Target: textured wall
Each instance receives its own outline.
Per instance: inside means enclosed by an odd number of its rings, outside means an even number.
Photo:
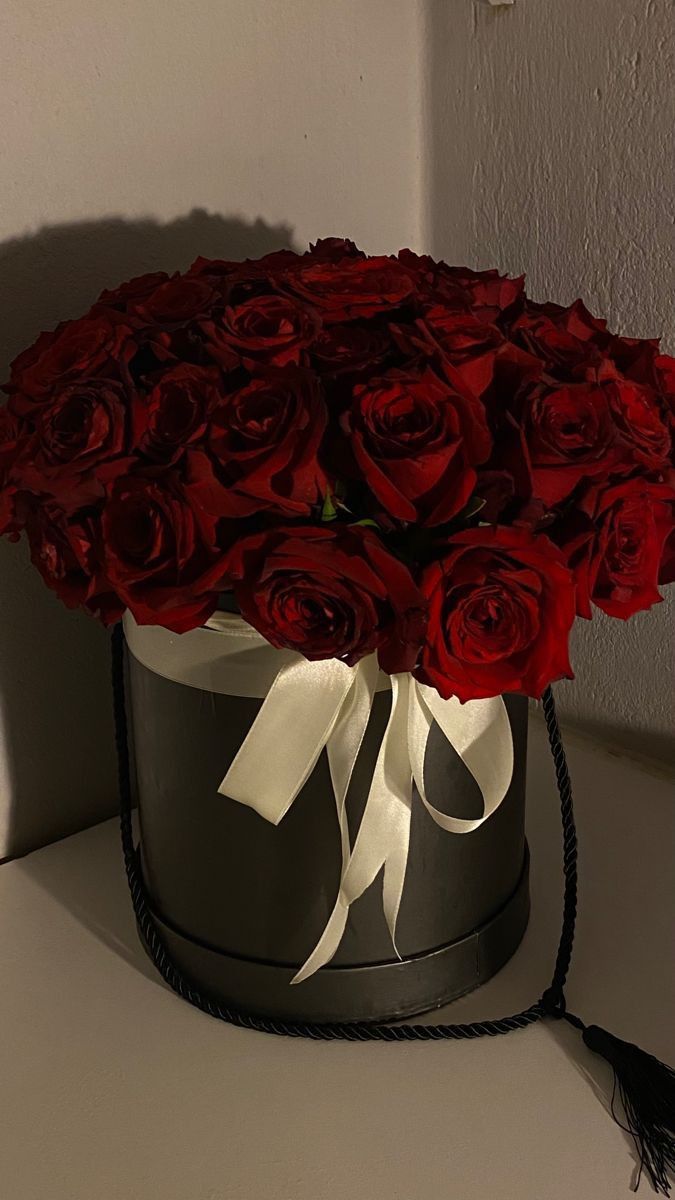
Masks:
[[[513,6],[493,8],[470,0],[432,0],[428,6],[425,124],[427,142],[426,219],[428,244],[444,258],[483,267],[496,265],[515,274],[526,270],[531,295],[567,303],[580,294],[592,310],[609,317],[612,326],[635,336],[663,335],[666,348],[675,351],[675,223],[672,210],[675,173],[675,11],[670,0],[517,0]],[[639,752],[672,758],[674,745],[673,598],[624,624],[598,616],[575,631],[574,652],[577,680],[557,689],[566,715],[596,733]]]
[[[104,286],[144,270],[185,266],[198,254],[243,257],[330,233],[347,233],[373,251],[419,241],[419,6],[416,0],[343,0],[337,5],[305,0],[115,0],[3,0],[0,18],[0,378],[9,360],[42,329],[83,310]],[[115,804],[106,637],[90,620],[64,610],[43,587],[18,546],[0,545],[0,854],[17,853],[110,813]]]

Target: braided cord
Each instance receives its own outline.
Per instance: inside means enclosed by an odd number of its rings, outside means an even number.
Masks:
[[[112,680],[119,781],[121,837],[125,867],[134,911],[142,938],[158,971],[167,984],[182,998],[205,1013],[235,1026],[281,1036],[300,1037],[316,1040],[377,1041],[406,1041],[457,1040],[505,1034],[529,1026],[546,1016],[561,1017],[565,1015],[564,986],[572,954],[577,902],[577,840],[572,801],[571,784],[551,690],[547,689],[543,698],[543,708],[554,765],[561,807],[565,888],[562,931],[551,985],[536,1003],[514,1015],[482,1022],[433,1025],[402,1024],[394,1025],[361,1022],[327,1023],[276,1021],[229,1008],[192,985],[177,967],[165,945],[152,913],[140,866],[139,854],[134,845],[132,823],[132,796],[125,700],[123,628],[120,622],[112,633]]]

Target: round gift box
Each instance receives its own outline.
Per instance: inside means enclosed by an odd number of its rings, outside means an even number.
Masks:
[[[351,907],[344,935],[332,962],[301,983],[290,982],[316,944],[332,911],[341,878],[341,841],[326,751],[280,825],[269,824],[256,811],[218,793],[219,784],[255,720],[263,700],[216,693],[165,678],[127,653],[127,687],[135,795],[140,815],[142,867],[153,911],[168,949],[183,974],[204,992],[233,1008],[276,1019],[314,1021],[379,1021],[401,1018],[435,1008],[482,984],[510,958],[522,938],[529,915],[528,856],[524,833],[527,703],[524,697],[505,696],[514,744],[514,769],[511,785],[499,809],[473,833],[458,835],[440,829],[414,794],[408,863],[394,951],[383,913],[381,875]],[[483,815],[479,785],[435,725],[426,748],[425,781],[429,801],[442,811],[465,819]],[[391,691],[378,691],[350,784],[346,806],[353,845],[391,705]],[[272,774],[279,747],[267,749],[267,767]]]

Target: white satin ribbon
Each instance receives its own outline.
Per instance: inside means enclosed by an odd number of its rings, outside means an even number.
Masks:
[[[335,906],[317,945],[292,981],[299,984],[332,959],[341,941],[351,905],[383,870],[383,907],[395,951],[397,922],[407,867],[414,783],[427,812],[443,830],[459,834],[473,832],[497,810],[510,785],[513,768],[513,746],[509,720],[502,697],[461,703],[455,699],[446,700],[405,673],[389,677],[380,672],[374,654],[349,667],[335,659],[312,662],[293,652],[276,650],[239,617],[219,612],[202,628],[177,636],[158,626],[138,626],[128,613],[123,620],[129,649],[146,667],[168,678],[205,690],[226,694],[264,697],[263,705],[217,791],[254,809],[267,821],[278,825],[308,780],[324,747],[327,751],[342,845],[342,876]],[[483,797],[483,815],[470,820],[444,815],[428,801],[424,777],[424,764],[428,737],[434,720],[475,779]],[[392,705],[355,844],[351,848],[346,811],[346,795],[369,719],[375,692],[391,686]],[[273,770],[269,764],[269,747],[275,747]]]

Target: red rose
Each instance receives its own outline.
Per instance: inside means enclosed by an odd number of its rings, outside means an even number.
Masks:
[[[510,326],[509,335],[527,350],[541,359],[550,371],[564,371],[571,379],[575,374],[580,381],[590,378],[590,371],[597,368],[611,339],[606,330],[606,322],[592,316],[580,300],[567,307],[552,304],[538,304],[527,300],[522,313]]]
[[[207,426],[208,418],[224,393],[218,370],[182,363],[170,369],[161,377],[147,397],[146,406],[147,428],[139,443],[139,449],[150,458],[164,462],[172,462],[182,454],[184,448],[204,436]]]
[[[497,327],[470,314],[452,312],[442,306],[434,306],[426,312],[423,319],[418,321],[411,341],[431,351],[440,352],[462,378],[469,389],[478,396],[486,391],[493,379],[498,351],[505,345],[505,339]]]
[[[285,287],[318,310],[326,323],[368,318],[402,304],[414,291],[413,279],[396,260],[383,257],[364,259],[351,257],[337,261],[332,260],[315,262],[308,260],[301,270],[286,273],[282,277]]]
[[[20,452],[21,442],[26,440],[21,434],[19,421],[5,404],[0,407],[0,534],[16,532],[14,501],[16,490],[15,482],[11,478],[12,469]]]
[[[32,416],[40,405],[45,403],[50,393],[66,384],[83,376],[105,375],[111,378],[119,378],[122,367],[129,361],[135,350],[131,329],[117,313],[105,314],[101,313],[63,324],[52,334],[42,334],[33,347],[13,361],[11,369],[10,406],[20,416]]]
[[[657,355],[654,362],[657,385],[669,423],[675,432],[675,357],[667,355]]]
[[[389,673],[408,671],[414,666],[424,632],[425,603],[407,568],[387,551],[371,529],[354,526],[289,526],[251,535],[235,544],[225,563],[241,613],[274,647],[294,649],[312,661],[335,657],[351,665],[376,650],[381,667]]]
[[[593,487],[581,498],[575,511],[552,532],[575,575],[577,586],[577,612],[588,619],[592,616],[591,602],[609,615],[624,619],[661,601],[658,590],[659,574],[666,540],[673,527],[675,507],[675,491],[670,485],[651,482],[641,478],[632,478],[609,488]]]
[[[40,411],[36,421],[36,432],[33,441],[33,465],[48,477],[57,478],[61,475],[87,471],[98,463],[120,456],[126,449],[126,425],[131,422],[132,401],[124,385],[119,382],[102,378],[86,379],[64,386]]]
[[[610,410],[618,435],[622,456],[629,464],[637,464],[650,469],[659,469],[667,464],[671,448],[671,437],[670,432],[662,417],[652,389],[625,380],[606,383]]]
[[[328,237],[326,238],[318,239],[316,243],[310,243],[310,250],[302,257],[306,258],[311,257],[315,260],[332,261],[339,261],[345,258],[352,258],[365,259],[366,255],[351,240],[337,237]]]
[[[213,526],[193,506],[175,478],[164,474],[161,479],[143,476],[121,477],[112,484],[101,518],[101,536],[107,580],[139,624],[160,624],[178,633],[200,626],[214,611],[217,601],[216,587],[222,573]]]
[[[33,507],[26,517],[26,526],[32,561],[46,583],[69,608],[83,607],[106,624],[110,624],[120,619],[125,607],[111,590],[104,576],[94,547],[95,535],[91,519],[84,514],[77,514],[69,518],[52,505],[43,504]]]
[[[367,324],[353,323],[349,324],[333,324],[321,330],[310,349],[312,364],[322,377],[332,380],[355,378],[367,372],[372,373],[390,357],[396,357],[399,353],[388,329]]]
[[[342,418],[343,426],[350,436],[352,450],[359,469],[369,488],[388,513],[399,520],[434,525],[445,522],[462,509],[472,492],[476,478],[475,465],[485,461],[490,451],[491,443],[482,404],[465,389],[461,379],[456,379],[454,387],[442,380],[429,368],[407,371],[392,370],[379,378],[355,387],[352,407]]]
[[[258,361],[279,366],[298,363],[302,352],[315,338],[321,326],[317,311],[288,297],[277,295],[255,296],[235,307],[227,307],[221,319],[203,323],[202,330],[207,348],[213,358],[228,369],[237,366],[241,360],[247,365],[255,365]]]
[[[574,580],[558,549],[544,536],[513,528],[484,526],[459,533],[449,540],[447,556],[424,570],[420,585],[429,603],[429,627],[416,678],[436,688],[442,697],[456,696],[462,701],[490,697],[506,692],[521,692],[538,698],[553,679],[572,676],[566,645],[575,614]]]
[[[294,251],[282,249],[253,260],[238,261],[197,259],[190,268],[185,278],[196,278],[209,283],[222,300],[232,305],[241,303],[252,296],[277,293],[274,281],[283,275],[300,269],[306,259]]]
[[[147,273],[133,278],[113,289],[102,291],[92,311],[102,308],[108,309],[112,308],[124,310],[130,305],[138,303],[146,298],[157,290],[159,286],[169,281],[171,277],[165,272],[159,272]]]
[[[209,259],[198,256],[186,273],[186,277],[205,277],[213,280],[239,276],[252,276],[265,277],[277,270],[283,269],[301,261],[302,257],[296,252],[289,249],[279,249],[257,259],[235,260]]]
[[[500,318],[524,296],[524,276],[513,278],[503,276],[496,270],[475,271],[469,268],[457,267],[450,267],[442,262],[442,274],[447,281],[456,285],[468,295],[471,311],[485,321],[493,322]]]
[[[471,314],[471,296],[468,290],[452,277],[450,268],[442,261],[436,261],[428,255],[419,255],[407,248],[401,250],[395,258],[401,264],[414,281],[416,291],[426,302],[440,305],[448,312]]]
[[[326,425],[327,415],[316,377],[308,371],[291,366],[283,368],[269,368],[252,379],[245,387],[222,398],[212,417],[207,439],[209,455],[196,451],[188,454],[188,481],[208,509],[219,516],[244,517],[267,510],[292,516],[307,515],[320,498],[325,477],[317,460],[317,451]]]
[[[176,275],[159,286],[131,306],[132,313],[153,325],[167,325],[180,324],[198,317],[207,315],[218,298],[217,294],[206,280]]]
[[[564,499],[584,480],[607,476],[620,463],[622,455],[606,387],[593,384],[577,383],[554,386],[539,385],[528,391],[514,405],[514,423],[518,428],[520,447],[514,450],[515,456],[522,455],[531,481],[531,494],[549,508]],[[516,475],[521,475],[506,440],[496,453]]]

